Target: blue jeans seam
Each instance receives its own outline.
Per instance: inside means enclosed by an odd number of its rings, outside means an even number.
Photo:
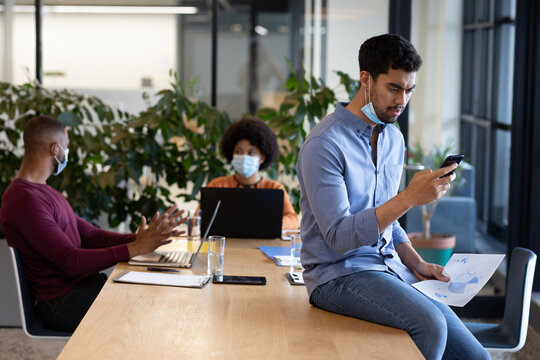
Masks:
[[[363,299],[372,304],[379,309],[389,314],[399,321],[399,322],[403,324],[405,330],[409,333],[412,331],[408,326],[406,322],[402,319],[394,312],[391,311],[391,310],[384,307],[381,307],[378,303],[373,301],[369,298],[365,297],[359,292],[358,292],[354,289],[347,286],[343,284],[340,284],[340,286],[355,294],[357,297],[361,297]]]
[[[333,301],[324,291],[321,287],[318,287],[318,291],[320,291],[321,295],[323,295],[326,299],[326,300],[330,302],[338,308],[343,312],[346,310],[340,305]]]

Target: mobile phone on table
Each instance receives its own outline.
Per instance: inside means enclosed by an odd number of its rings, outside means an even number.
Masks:
[[[285,274],[285,275],[291,285],[305,285],[305,282],[304,282],[302,273],[296,272],[289,272]]]
[[[242,276],[224,275],[220,276],[215,274],[212,279],[213,283],[222,284],[236,284],[259,285],[266,285],[266,277],[260,276]]]
[[[460,155],[450,155],[446,158],[441,166],[441,168],[448,166],[453,163],[457,163],[458,164],[463,160],[464,156],[463,154],[458,154]],[[453,170],[451,171],[440,177],[440,178],[444,177],[449,176],[455,172]]]

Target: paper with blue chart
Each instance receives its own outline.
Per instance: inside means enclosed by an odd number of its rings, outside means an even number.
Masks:
[[[447,282],[435,280],[430,280],[420,281],[411,285],[429,297],[443,303],[454,306],[463,306],[471,300],[482,288],[491,277],[503,259],[505,255],[499,254],[453,254],[444,269],[443,274],[451,279]]]

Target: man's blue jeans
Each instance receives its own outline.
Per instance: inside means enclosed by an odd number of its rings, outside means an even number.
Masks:
[[[404,330],[408,333],[420,351],[428,360],[435,359],[490,359],[490,355],[449,307],[427,297],[411,286],[405,283],[396,275],[390,272],[372,271],[363,271],[338,278],[321,285],[315,289],[311,295],[310,302],[318,307],[333,312]]]

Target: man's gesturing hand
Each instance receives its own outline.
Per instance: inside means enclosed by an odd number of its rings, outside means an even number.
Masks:
[[[172,236],[177,236],[184,232],[175,230],[174,230],[177,226],[186,221],[186,218],[181,217],[184,212],[183,210],[175,212],[177,207],[175,204],[161,215],[160,216],[158,211],[151,220],[148,226],[146,226],[146,219],[143,215],[138,231],[136,240],[128,245],[129,252],[131,257],[152,252],[154,250],[160,246],[171,242],[172,241],[167,239]]]

